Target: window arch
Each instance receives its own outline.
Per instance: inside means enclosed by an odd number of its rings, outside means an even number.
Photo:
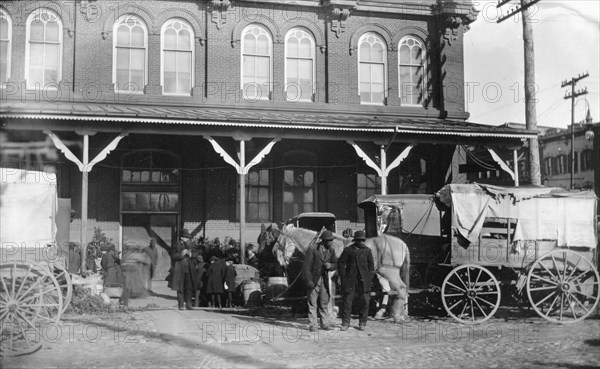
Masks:
[[[271,35],[265,27],[256,24],[252,24],[245,28],[241,35],[242,44],[241,51],[242,55],[241,78],[241,85],[244,99],[253,100],[266,100],[270,99],[272,84],[272,39]]]
[[[358,70],[359,92],[361,104],[374,104],[383,105],[387,96],[387,47],[385,41],[379,35],[369,32],[361,36],[358,42],[358,56],[359,66]]]
[[[147,83],[147,37],[148,33],[146,25],[139,17],[129,14],[120,17],[115,23],[113,27],[113,83],[115,83],[115,91],[133,91],[143,93],[145,87]]]
[[[406,36],[400,40],[398,49],[399,71],[399,94],[402,104],[409,105],[423,105],[426,94],[426,56],[423,42],[414,36]]]
[[[62,51],[63,27],[62,22],[58,14],[51,10],[46,8],[39,8],[32,12],[27,19],[26,28],[26,37],[27,41],[26,54],[26,63],[25,76],[28,88],[41,88],[56,89],[58,84],[62,78]]]
[[[314,37],[306,30],[302,28],[294,28],[287,32],[285,39],[285,85],[286,97],[288,101],[313,101],[314,92],[315,70],[315,44]]]
[[[161,32],[161,84],[163,89],[163,93],[168,94],[190,95],[193,84],[194,75],[193,71],[194,63],[194,33],[190,24],[180,19],[172,19],[164,23]]]
[[[11,74],[11,60],[12,38],[12,19],[4,9],[0,8],[0,84],[4,83],[10,78]]]

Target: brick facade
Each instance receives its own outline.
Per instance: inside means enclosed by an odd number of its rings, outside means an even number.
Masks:
[[[467,118],[463,100],[463,26],[449,26],[445,20],[455,5],[468,10],[470,2],[463,1],[446,8],[445,2],[430,0],[407,6],[384,1],[301,1],[290,4],[284,1],[232,1],[227,10],[219,10],[217,1],[144,1],[116,2],[112,0],[84,1],[48,1],[46,6],[60,16],[63,26],[62,79],[59,91],[24,91],[25,71],[26,19],[41,3],[32,1],[0,1],[0,5],[12,17],[13,29],[10,85],[3,92],[29,101],[56,102],[84,101],[108,105],[122,103],[134,105],[171,104],[173,111],[179,106],[211,107],[260,109],[265,108],[318,112],[350,112],[395,115],[399,118]],[[115,151],[94,168],[90,176],[88,207],[90,238],[94,226],[99,225],[115,240],[119,238],[121,175],[121,161],[124,155],[135,150],[161,149],[177,155],[181,160],[179,223],[208,237],[239,237],[238,190],[238,174],[211,148],[201,129],[193,134],[163,135],[149,129],[147,134],[131,134],[122,140]],[[327,141],[285,140],[278,143],[260,165],[270,169],[271,222],[283,222],[283,175],[285,154],[295,150],[307,151],[314,155],[316,211],[333,212],[346,228],[363,228],[357,221],[356,172],[372,172],[344,140],[333,136]],[[126,14],[133,14],[144,22],[147,29],[147,83],[136,93],[113,93],[113,44],[115,21]],[[194,81],[190,96],[170,96],[162,94],[161,77],[161,27],[172,18],[183,19],[194,31]],[[250,102],[243,99],[241,93],[241,33],[249,24],[259,24],[268,30],[272,38],[272,98],[268,101]],[[313,103],[287,102],[284,90],[285,34],[293,27],[302,27],[312,34],[315,42],[316,94]],[[365,32],[375,32],[385,41],[387,49],[387,100],[384,106],[360,105],[358,78],[358,40]],[[398,43],[409,34],[421,39],[426,46],[428,99],[423,107],[404,106],[399,96],[398,69]],[[62,156],[57,161],[60,195],[71,198],[76,219],[81,216],[81,173]],[[114,137],[114,133],[100,133],[90,137],[91,158]],[[405,170],[401,165],[388,179],[390,193],[399,191],[398,172]],[[247,223],[249,241],[254,240],[260,228],[259,223]],[[218,140],[239,135],[239,131],[223,129]],[[391,145],[388,155],[393,157],[401,152],[402,146]],[[71,239],[77,240],[77,222],[72,222]],[[259,152],[260,148],[247,150],[247,161]],[[231,140],[228,147],[234,157],[237,141]],[[437,177],[435,185],[441,187],[445,179]],[[85,123],[80,123],[73,131],[86,129]],[[376,154],[384,142],[373,145]],[[129,115],[128,107],[122,107],[124,117]]]

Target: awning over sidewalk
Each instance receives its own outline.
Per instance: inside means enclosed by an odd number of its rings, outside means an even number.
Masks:
[[[1,119],[56,120],[81,121],[103,123],[118,123],[123,130],[134,124],[150,124],[157,125],[170,124],[232,128],[256,128],[261,129],[354,132],[414,135],[427,135],[464,137],[524,139],[538,136],[536,132],[524,129],[493,126],[454,120],[447,120],[436,118],[417,118],[403,117],[396,114],[373,114],[340,112],[327,107],[318,110],[306,111],[258,106],[247,107],[200,106],[146,105],[138,104],[75,102],[27,102],[9,101],[3,104],[0,114]]]

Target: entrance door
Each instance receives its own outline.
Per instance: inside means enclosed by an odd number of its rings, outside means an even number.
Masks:
[[[172,245],[175,245],[177,234],[177,214],[161,214],[143,213],[129,214],[125,213],[122,215],[123,237],[123,245],[132,248],[137,248],[142,249],[149,245],[151,236],[155,238],[157,242],[158,252],[158,261],[153,280],[164,280],[168,273],[171,263],[170,254]]]

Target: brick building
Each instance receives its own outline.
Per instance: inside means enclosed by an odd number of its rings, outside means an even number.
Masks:
[[[526,130],[467,123],[468,113],[464,110],[463,35],[477,14],[468,0],[426,0],[415,2],[326,0],[320,1],[236,0],[142,1],[67,0],[61,1],[0,1],[1,40],[2,166],[33,167],[56,171],[63,215],[74,209],[73,222],[63,221],[68,230],[60,239],[79,241],[83,222],[83,241],[89,239],[96,225],[117,242],[144,243],[151,234],[167,249],[182,226],[209,238],[229,236],[254,242],[262,223],[277,223],[305,210],[334,212],[341,228],[363,228],[357,202],[375,192],[402,193],[431,193],[449,182],[461,180],[454,155],[457,145],[484,145],[489,148],[516,147],[537,133]]]

